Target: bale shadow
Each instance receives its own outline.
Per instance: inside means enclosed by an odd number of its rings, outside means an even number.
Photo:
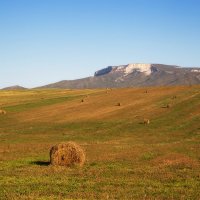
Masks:
[[[165,105],[160,108],[162,108],[167,109],[165,108],[170,108],[170,106],[166,105]]]
[[[140,122],[137,124],[141,124],[144,125],[144,122]]]
[[[48,161],[34,161],[30,163],[34,165],[45,166],[49,166],[50,164],[50,162]]]

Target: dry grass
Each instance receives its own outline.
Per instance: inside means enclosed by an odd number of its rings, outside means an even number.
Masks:
[[[154,164],[158,165],[160,167],[168,167],[185,168],[189,168],[194,169],[199,167],[200,166],[198,161],[187,156],[183,154],[174,153],[170,153],[172,154],[169,154],[159,157],[154,160],[153,159]]]
[[[75,99],[69,102],[63,102],[56,105],[44,106],[40,108],[36,108],[30,112],[28,111],[17,113],[16,117],[20,119],[20,121],[26,121],[47,122],[56,120],[61,122],[68,121],[70,122],[76,120],[82,121],[83,120],[93,120],[114,118],[118,119],[120,114],[123,119],[129,118],[135,113],[139,114],[148,113],[158,114],[162,111],[159,106],[154,106],[156,105],[151,103],[157,101],[162,97],[167,97],[182,91],[182,88],[175,88],[177,87],[169,89],[167,88],[153,88],[148,90],[151,91],[147,94],[143,93],[142,89],[128,89],[112,90],[112,95],[104,95],[104,93],[100,91],[83,103],[79,104],[82,99]],[[120,102],[123,106],[112,106],[117,104],[114,102]]]

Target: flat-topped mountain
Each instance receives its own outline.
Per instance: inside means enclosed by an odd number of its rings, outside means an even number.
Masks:
[[[200,84],[200,68],[185,68],[173,65],[153,64],[141,64],[137,63],[133,64],[114,66],[109,66],[103,69],[96,71],[93,76],[75,80],[65,80],[55,83],[40,87],[43,88],[69,88],[73,89],[95,88],[119,87],[150,86],[156,86],[179,85],[183,85]]]

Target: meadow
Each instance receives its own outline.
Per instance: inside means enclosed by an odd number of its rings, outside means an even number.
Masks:
[[[137,88],[109,89],[66,90],[50,89],[46,90],[38,89],[32,90],[0,91],[0,108],[6,111],[6,115],[0,115],[0,199],[18,199],[44,200],[59,199],[186,199],[196,200],[200,198],[200,86],[179,86],[175,87],[159,87]],[[67,141],[75,141],[85,149],[86,155],[86,163],[82,168],[76,167],[70,168],[50,166],[49,161],[49,150],[53,145]],[[151,120],[149,125],[143,123],[144,118]]]

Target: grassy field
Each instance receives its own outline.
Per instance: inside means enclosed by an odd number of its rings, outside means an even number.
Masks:
[[[45,199],[155,199],[200,199],[200,86],[187,86],[183,87],[168,87],[115,89],[109,90],[104,89],[94,90],[35,90],[13,91],[0,91],[0,107],[7,111],[7,115],[0,115],[0,199]],[[85,149],[87,158],[85,165],[81,168],[75,168],[67,169],[63,167],[54,167],[49,164],[49,150],[53,145],[64,141],[74,141],[78,143]],[[149,125],[143,125],[143,117],[151,120]],[[118,102],[122,106],[117,106]],[[166,108],[169,103],[170,107]]]

